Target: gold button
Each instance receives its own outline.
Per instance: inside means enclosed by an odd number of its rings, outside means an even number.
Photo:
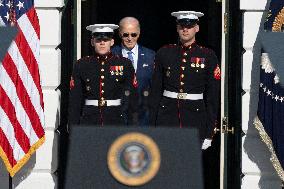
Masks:
[[[101,83],[101,86],[104,86],[104,83]]]
[[[104,72],[104,69],[101,69],[101,72]]]
[[[91,80],[88,78],[85,80],[88,82]]]
[[[183,93],[183,89],[178,90],[182,93]]]
[[[120,80],[116,79],[117,82]]]
[[[183,71],[184,69],[185,71],[185,67],[181,67]]]
[[[184,78],[184,74],[181,74],[181,78]]]
[[[102,64],[103,66],[105,62],[104,61],[100,63]]]
[[[181,85],[184,85],[184,82],[180,82]]]
[[[104,93],[104,90],[102,90],[101,93]]]
[[[102,74],[101,79],[104,79],[104,76]]]
[[[186,56],[187,56],[187,53],[185,51],[183,55]]]
[[[182,59],[182,62],[186,63],[186,59]]]
[[[86,86],[86,90],[89,91],[90,91],[91,87],[90,89],[90,86]]]
[[[104,100],[104,97],[101,97],[100,100]]]

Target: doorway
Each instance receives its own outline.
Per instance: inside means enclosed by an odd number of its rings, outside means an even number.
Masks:
[[[131,16],[135,17],[140,21],[141,27],[141,35],[139,41],[140,44],[152,49],[156,51],[164,45],[177,43],[177,37],[175,25],[175,17],[171,16],[170,13],[175,11],[192,10],[206,13],[200,20],[200,31],[197,35],[197,40],[198,44],[212,48],[216,53],[220,61],[221,54],[221,27],[222,23],[221,16],[221,3],[216,2],[216,0],[194,0],[190,1],[186,0],[179,0],[177,4],[170,1],[164,1],[160,0],[152,1],[141,0],[141,1],[126,0],[122,1],[102,0],[86,0],[82,2],[82,57],[89,55],[93,52],[90,45],[90,33],[85,29],[87,25],[99,23],[107,23],[118,24],[120,19],[126,16]],[[116,45],[121,42],[116,34],[115,41]]]
[[[81,52],[82,57],[91,55],[93,50],[90,44],[90,32],[85,29],[89,24],[100,24],[104,23],[113,24],[118,24],[121,18],[128,16],[136,17],[140,21],[141,29],[141,35],[138,42],[140,44],[156,51],[161,47],[167,44],[176,44],[178,39],[176,28],[175,17],[171,16],[171,12],[187,10],[192,10],[202,12],[205,14],[200,20],[200,30],[196,37],[197,43],[200,45],[208,47],[214,50],[219,60],[221,60],[222,18],[222,3],[218,2],[215,0],[194,0],[190,1],[186,0],[180,0],[176,3],[161,0],[151,1],[142,0],[138,1],[128,0],[121,1],[103,0],[83,0],[81,6],[82,13],[81,16],[81,31],[82,35]],[[206,189],[209,188],[215,189],[219,188],[220,168],[220,135],[216,134],[214,138],[212,147],[204,153],[204,176],[206,181]],[[116,32],[115,41],[116,45],[120,43],[120,40]]]

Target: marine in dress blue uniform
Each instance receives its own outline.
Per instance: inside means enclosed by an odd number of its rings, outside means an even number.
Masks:
[[[200,138],[203,142],[203,149],[208,148],[211,144],[211,138],[214,133],[214,129],[218,111],[220,86],[220,70],[219,63],[215,54],[211,49],[200,46],[195,40],[195,35],[199,30],[198,22],[203,13],[191,11],[181,11],[172,13],[177,19],[177,29],[180,39],[180,44],[167,45],[158,50],[155,59],[155,67],[152,82],[152,89],[150,94],[151,116],[151,124],[158,126],[188,128],[197,128],[200,134]]]
[[[134,70],[130,60],[121,56],[114,55],[110,51],[110,46],[113,45],[113,30],[119,27],[117,25],[109,24],[95,24],[87,27],[92,33],[92,44],[95,50],[94,55],[82,58],[75,63],[70,83],[69,114],[69,124],[74,125],[78,124],[85,125],[97,125],[101,126],[114,125],[125,125],[122,115],[122,109],[125,99],[130,98],[133,94],[134,89],[133,85],[134,77]]]

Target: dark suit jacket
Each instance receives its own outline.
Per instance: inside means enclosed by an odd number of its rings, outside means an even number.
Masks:
[[[134,114],[137,114],[137,119],[133,121],[133,125],[148,126],[149,124],[149,117],[148,98],[149,90],[154,66],[154,62],[155,52],[152,50],[147,48],[140,45],[138,47],[138,57],[136,75],[137,80],[138,84],[137,90],[139,98],[134,100],[138,100],[138,103],[133,103],[138,105],[139,106],[134,109],[136,110]],[[122,55],[122,47],[120,46],[114,46],[111,51],[115,54],[123,56]]]

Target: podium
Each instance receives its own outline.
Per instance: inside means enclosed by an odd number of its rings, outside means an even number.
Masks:
[[[197,130],[191,129],[144,127],[116,127],[75,126],[71,131],[69,139],[69,147],[64,185],[66,189],[126,189],[130,188],[145,189],[203,189],[201,146],[199,140]],[[129,139],[130,143],[127,143]],[[139,162],[145,162],[140,164]]]

